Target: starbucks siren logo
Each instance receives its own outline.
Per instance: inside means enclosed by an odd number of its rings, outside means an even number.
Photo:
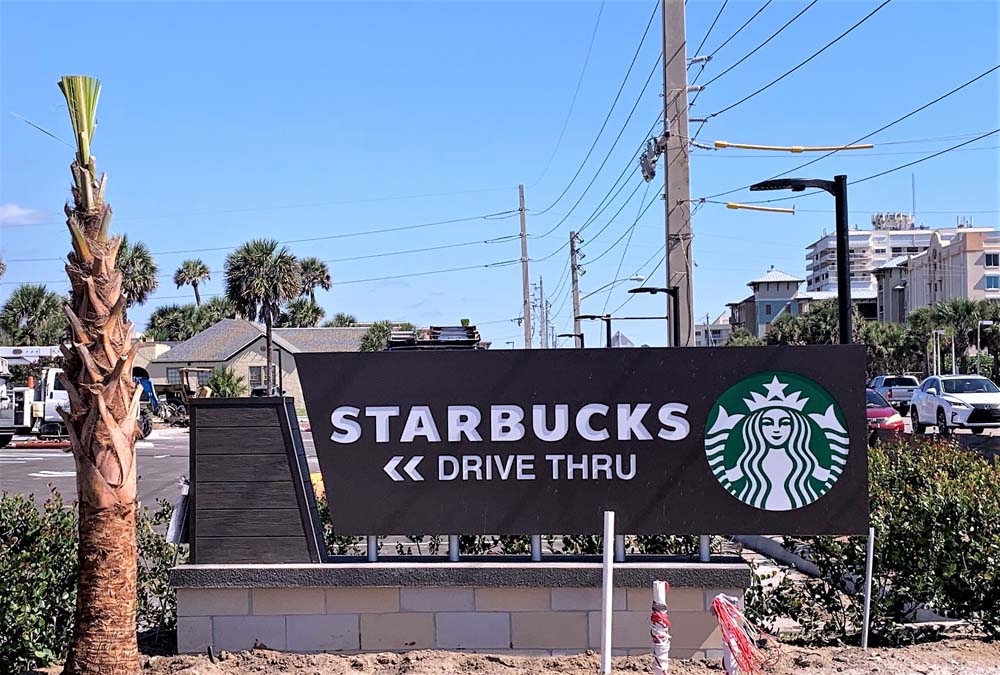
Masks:
[[[831,395],[813,381],[793,373],[765,372],[748,377],[726,391],[710,412],[705,432],[705,448],[709,466],[722,486],[737,499],[756,508],[771,511],[786,511],[806,506],[826,494],[839,477],[847,460],[849,440],[842,412]]]

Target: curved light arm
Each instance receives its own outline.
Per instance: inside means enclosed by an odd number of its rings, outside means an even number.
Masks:
[[[585,295],[580,298],[581,301],[591,296],[616,284],[631,281],[642,282],[646,278],[639,275],[632,276],[632,277],[614,280],[595,290]]]

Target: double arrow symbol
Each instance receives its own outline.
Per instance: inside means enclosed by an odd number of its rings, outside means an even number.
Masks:
[[[406,479],[396,470],[406,457],[403,456],[393,456],[383,468],[384,472],[395,482],[401,482]],[[423,477],[416,469],[417,465],[422,461],[423,456],[414,456],[402,467],[402,471],[413,481],[424,481]]]

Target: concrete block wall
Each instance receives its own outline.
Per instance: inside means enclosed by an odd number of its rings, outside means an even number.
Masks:
[[[409,651],[417,648],[532,655],[555,655],[581,652],[600,647],[600,588],[580,587],[262,587],[242,588],[178,587],[178,646],[179,653],[198,653],[207,649],[235,651],[259,646],[297,652]],[[742,598],[742,588],[672,588],[668,596],[673,658],[721,657],[721,636],[708,605],[719,591]],[[637,587],[615,589],[613,645],[618,654],[641,654],[649,651],[650,588]]]

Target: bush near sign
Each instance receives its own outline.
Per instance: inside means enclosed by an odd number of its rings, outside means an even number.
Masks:
[[[299,354],[296,358],[334,525],[339,534],[468,533],[497,534],[598,533],[603,510],[615,510],[619,531],[631,534],[864,534],[869,526],[863,347],[854,345],[798,347],[698,348],[607,350],[466,351]]]

